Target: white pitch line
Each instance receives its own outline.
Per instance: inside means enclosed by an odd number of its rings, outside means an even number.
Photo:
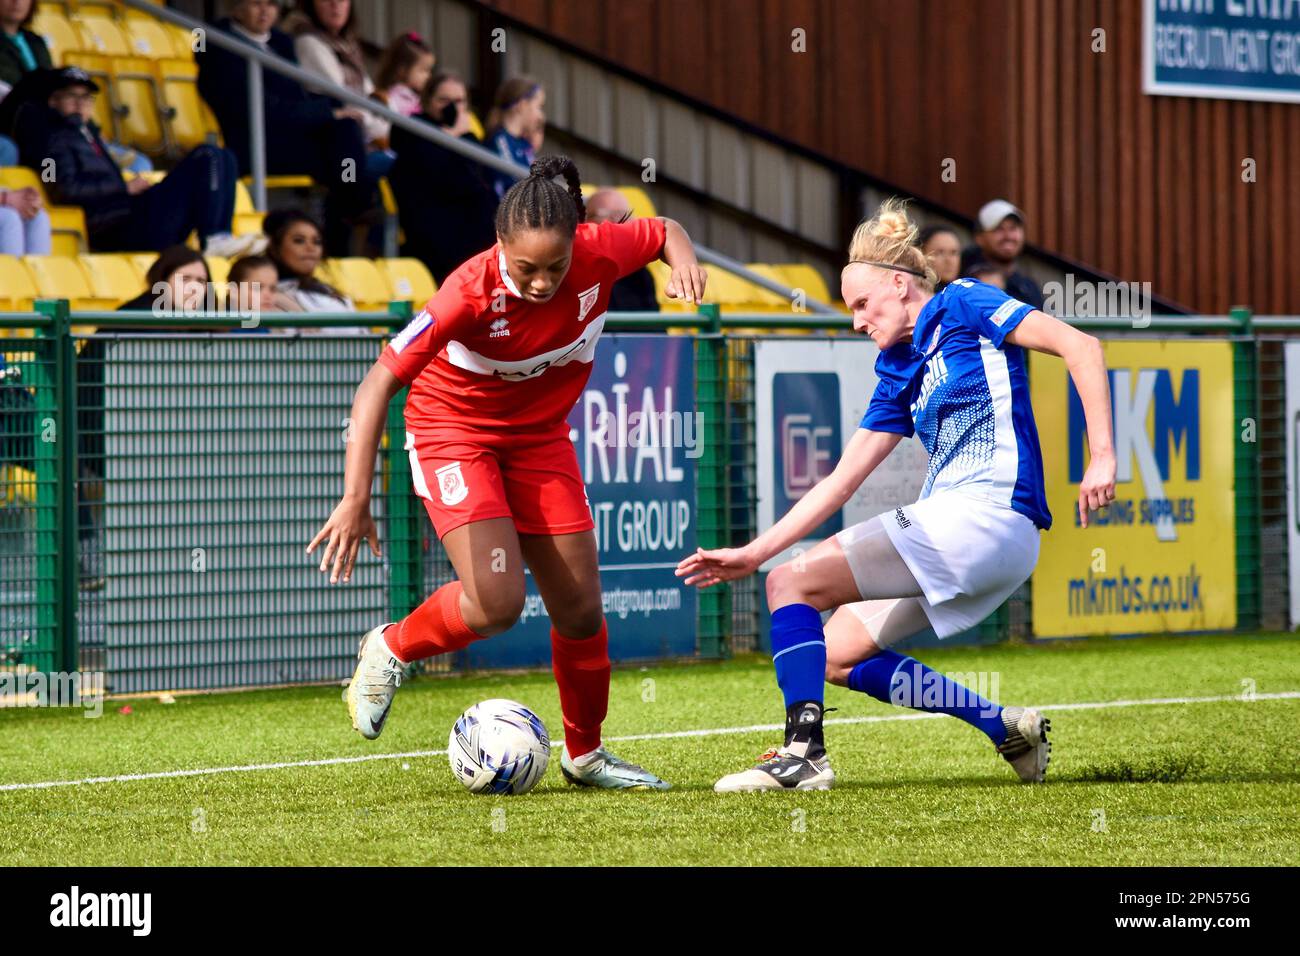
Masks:
[[[445,756],[447,750],[429,750],[232,766],[165,771],[53,781],[0,784],[0,791],[16,791],[209,775],[349,764],[380,760]],[[1300,691],[1258,693],[1249,699],[1236,695],[1161,698],[1037,705],[1040,710],[1055,711],[1228,702],[1250,703],[1259,701],[1300,699]],[[758,724],[747,726],[653,733],[607,737],[608,742],[618,742],[673,739],[782,731],[784,724]],[[826,719],[825,725],[847,725],[940,718],[946,715],[931,713],[906,713],[888,715]],[[562,746],[563,739],[552,742],[553,746]]]

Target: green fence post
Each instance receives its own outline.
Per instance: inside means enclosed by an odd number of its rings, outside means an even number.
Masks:
[[[53,671],[70,672],[80,669],[77,633],[77,607],[79,579],[77,524],[76,417],[75,412],[76,352],[70,329],[68,300],[42,300],[35,302],[35,310],[50,317],[53,323],[44,333],[48,338],[43,362],[38,356],[37,405],[35,445],[37,482],[37,592],[38,616],[47,616],[55,635]]]
[[[726,423],[725,340],[722,336],[720,309],[716,304],[701,304],[698,312],[710,320],[709,333],[696,337],[696,408],[703,416],[703,450],[696,464],[696,509],[698,545],[706,549],[728,547],[728,491],[726,477],[729,450],[726,439]],[[715,658],[726,656],[730,623],[731,594],[729,584],[721,584],[698,592],[697,631],[699,656]]]
[[[1259,443],[1241,440],[1247,418],[1254,424],[1252,430],[1258,430],[1258,344],[1253,334],[1251,309],[1244,307],[1230,309],[1230,317],[1239,325],[1238,338],[1233,341],[1234,435],[1234,484],[1237,628],[1246,630],[1259,628],[1261,603],[1260,584],[1262,570],[1260,563],[1261,548]]]
[[[419,510],[412,488],[409,458],[405,449],[404,408],[408,390],[404,388],[390,402],[387,413],[387,445],[384,452],[385,512],[388,516],[387,545],[390,564],[389,617],[395,621],[403,618],[423,601],[422,533]],[[404,325],[411,318],[411,304],[407,302],[391,302],[388,307],[396,325]]]

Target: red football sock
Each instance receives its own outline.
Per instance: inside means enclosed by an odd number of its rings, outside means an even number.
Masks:
[[[584,639],[565,637],[552,628],[550,632],[553,655],[552,665],[560,696],[567,751],[571,757],[581,756],[599,748],[601,741],[601,726],[607,713],[609,693],[610,665],[606,622],[602,616],[601,627],[595,635]]]
[[[477,640],[485,639],[485,635],[479,634],[466,625],[460,610],[459,600],[464,588],[459,580],[453,580],[439,589],[405,618],[387,628],[384,635],[389,648],[398,659],[407,663],[458,650]]]

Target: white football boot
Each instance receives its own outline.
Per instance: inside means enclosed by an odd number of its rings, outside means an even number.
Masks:
[[[1050,722],[1035,709],[1019,707],[1004,707],[1001,717],[1007,730],[1007,737],[1004,743],[997,747],[998,752],[1012,765],[1022,781],[1029,783],[1043,783],[1050,758],[1051,746],[1046,735],[1050,728]]]
[[[370,630],[361,640],[358,656],[359,662],[344,693],[354,729],[368,739],[379,738],[386,721],[396,689],[400,686],[406,666],[392,654],[383,637],[387,623]]]
[[[755,767],[723,777],[715,783],[714,791],[719,793],[764,791],[829,790],[833,785],[835,776],[825,752],[815,758],[801,756],[783,748],[767,751]]]
[[[781,748],[768,751],[755,767],[721,778],[713,789],[718,793],[793,790],[829,790],[835,779],[824,745],[823,723],[824,711],[822,703],[817,701],[803,701],[791,705],[787,710],[785,744]]]

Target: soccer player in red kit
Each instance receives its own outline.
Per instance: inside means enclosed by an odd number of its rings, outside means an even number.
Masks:
[[[380,554],[369,502],[376,455],[390,399],[407,384],[406,439],[414,483],[457,574],[402,621],[377,627],[364,636],[347,698],[354,728],[370,740],[380,735],[406,663],[453,651],[506,630],[516,622],[525,602],[524,563],[530,568],[550,616],[553,670],[559,690],[566,738],[560,766],[569,782],[593,787],[667,789],[662,779],[609,753],[601,745],[601,727],[607,711],[610,665],[593,521],[566,419],[587,383],[614,281],[661,257],[671,268],[667,295],[697,303],[707,280],[682,227],[663,218],[586,225],[578,170],[566,157],[545,157],[504,195],[495,217],[498,244],[460,265],[408,326],[393,339],[362,382],[353,402],[343,498],[307,549],[326,543],[320,568],[333,582],[349,580],[361,542]]]

